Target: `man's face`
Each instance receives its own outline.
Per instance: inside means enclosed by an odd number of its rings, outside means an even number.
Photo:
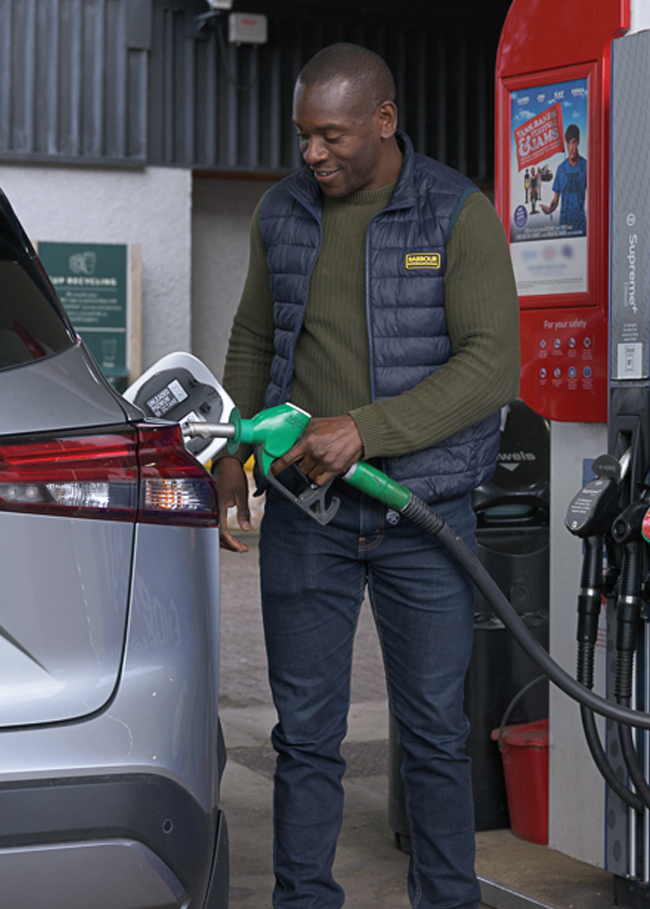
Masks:
[[[389,105],[395,113],[395,123],[387,124],[386,104],[375,110],[361,108],[353,103],[349,83],[341,78],[328,83],[309,87],[298,83],[294,95],[293,118],[298,133],[301,154],[312,170],[324,193],[335,198],[341,198],[355,191],[374,189],[387,185],[396,179],[387,162],[395,160],[388,152],[386,140],[393,137],[396,123],[396,109]]]
[[[570,138],[567,143],[567,149],[569,161],[573,164],[578,160],[579,154],[579,144],[577,138]]]

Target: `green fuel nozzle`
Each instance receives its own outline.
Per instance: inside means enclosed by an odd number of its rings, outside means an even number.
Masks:
[[[292,404],[286,403],[260,412],[251,419],[242,419],[237,412],[235,423],[238,428],[238,432],[233,439],[228,442],[228,452],[234,454],[240,444],[252,444],[258,446],[256,453],[258,464],[264,476],[268,474],[271,464],[289,450],[303,433],[311,419],[309,414]]]
[[[197,422],[187,422],[182,425],[183,433],[188,437],[219,438],[228,438],[228,452],[234,455],[241,444],[251,444],[257,446],[255,455],[258,467],[269,482],[294,501],[320,523],[326,523],[335,515],[340,500],[334,498],[330,504],[325,504],[325,495],[331,483],[321,488],[304,477],[307,488],[302,494],[295,496],[274,477],[271,471],[271,465],[292,447],[305,430],[311,419],[309,414],[292,404],[286,403],[260,412],[251,419],[243,419],[236,407],[232,411],[228,423],[216,424]],[[358,490],[380,501],[388,507],[400,512],[406,509],[411,499],[411,493],[380,471],[362,461],[354,463],[342,478]]]
[[[182,426],[183,434],[191,438],[197,437],[208,438],[228,438],[228,452],[234,455],[241,444],[250,444],[258,446],[256,453],[258,464],[264,475],[268,474],[271,464],[288,451],[303,433],[311,418],[309,414],[292,404],[287,403],[262,411],[250,419],[242,418],[238,409],[233,407],[228,423],[185,422]]]

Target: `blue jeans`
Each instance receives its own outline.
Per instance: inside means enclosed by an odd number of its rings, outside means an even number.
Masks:
[[[473,632],[474,593],[471,582],[436,538],[424,532],[406,518],[387,513],[386,507],[337,480],[332,488],[342,504],[333,522],[323,527],[273,490],[268,492],[260,539],[262,602],[270,681],[279,720],[271,736],[277,755],[274,797],[274,909],[339,909],[345,901],[342,889],[332,877],[332,867],[343,811],[341,742],[346,733],[354,634],[366,584],[382,647],[391,713],[395,721],[403,754],[402,772],[412,848],[407,885],[412,906],[421,909],[477,909],[481,894],[474,871],[474,820],[469,758],[463,753],[469,725],[463,711],[464,678],[470,660]],[[468,495],[436,506],[449,525],[474,549],[474,518]]]

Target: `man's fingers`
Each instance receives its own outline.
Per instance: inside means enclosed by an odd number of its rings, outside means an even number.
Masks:
[[[305,451],[300,446],[300,440],[296,444],[283,455],[277,458],[273,463],[271,469],[274,476],[286,469],[296,462],[302,459]],[[299,465],[303,470],[303,464]]]
[[[235,507],[239,527],[244,531],[250,530],[250,512],[248,504],[248,483],[241,463],[233,457],[226,457],[217,462],[214,473],[217,488],[219,508],[220,544],[223,548],[238,552],[248,551],[248,547],[229,532],[227,527],[228,509]]]
[[[247,503],[242,504],[234,494],[230,500],[226,500],[223,505],[219,508],[220,542],[221,547],[233,551],[240,552],[244,552],[248,551],[248,547],[234,536],[227,528],[228,512],[230,507],[236,507],[237,520],[240,528],[244,531],[250,531],[250,512]]]
[[[219,539],[221,548],[235,552],[245,552],[249,551],[248,546],[234,536],[222,525],[220,528],[220,532]]]

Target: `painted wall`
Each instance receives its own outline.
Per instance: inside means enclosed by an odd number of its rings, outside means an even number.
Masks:
[[[142,244],[142,364],[145,369],[163,355],[176,349],[189,350],[191,343],[191,171],[176,168],[116,169],[0,165],[0,186],[7,195],[30,238],[39,241]]]
[[[198,179],[194,180],[192,214],[192,296],[193,302],[192,351],[221,379],[232,322],[242,291],[248,266],[250,221],[257,202],[273,183],[247,180]]]

